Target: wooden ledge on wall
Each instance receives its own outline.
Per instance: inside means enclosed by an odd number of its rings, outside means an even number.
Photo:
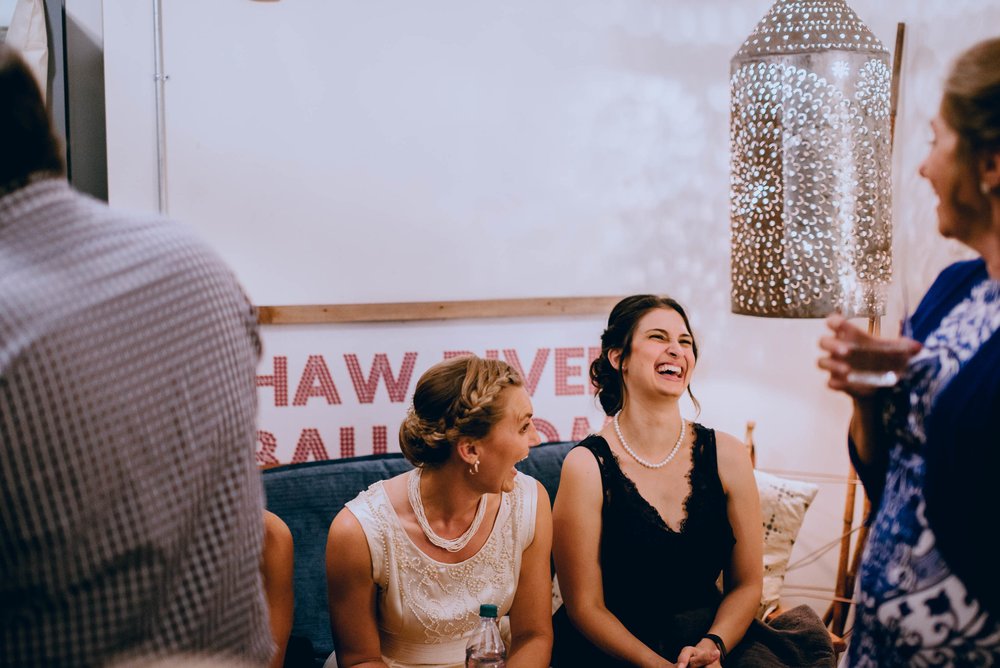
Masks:
[[[618,301],[619,297],[556,297],[484,300],[310,305],[258,306],[258,322],[267,325],[381,322],[395,322],[487,318],[581,315],[606,315]]]

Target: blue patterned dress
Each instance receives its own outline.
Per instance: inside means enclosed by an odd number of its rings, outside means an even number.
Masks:
[[[895,443],[890,452],[884,487],[863,557],[858,582],[856,619],[847,664],[856,667],[909,666],[1000,666],[1000,624],[945,561],[926,513],[927,425],[941,392],[1000,328],[1000,282],[986,278],[973,287],[923,340],[924,345],[885,404],[884,419]],[[998,446],[996,435],[978,447],[989,448]],[[989,508],[967,508],[965,512],[989,514]],[[1000,369],[985,369],[986,374],[1000,374]]]

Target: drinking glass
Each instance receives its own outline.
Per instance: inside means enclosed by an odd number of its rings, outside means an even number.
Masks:
[[[893,387],[899,380],[913,354],[910,342],[911,332],[909,313],[909,298],[903,260],[903,253],[897,251],[894,274],[888,290],[887,302],[887,316],[898,315],[899,328],[893,328],[899,335],[895,338],[883,338],[876,336],[870,341],[852,344],[846,358],[854,370],[848,374],[847,381],[875,388]]]
[[[854,370],[848,374],[847,381],[876,388],[894,386],[902,375],[913,352],[908,342],[900,338],[895,339],[884,339],[862,344],[854,344],[845,358]]]

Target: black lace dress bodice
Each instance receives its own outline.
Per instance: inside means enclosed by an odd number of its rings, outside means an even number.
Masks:
[[[727,511],[727,498],[719,476],[715,432],[695,423],[695,435],[682,522],[674,531],[621,470],[618,460],[603,437],[592,435],[577,445],[592,452],[600,468],[603,490],[602,529],[599,553],[606,606],[634,636],[662,656],[674,662],[682,647],[696,644],[711,627],[722,597],[716,582],[730,562],[735,542]],[[739,645],[731,647],[725,666],[743,668],[787,666],[831,668],[836,662],[828,634],[817,614],[804,605],[780,616],[771,627],[754,619]],[[553,666],[603,667],[629,665],[602,652],[575,628],[562,606],[554,616]]]
[[[601,436],[591,436],[578,445],[590,450],[596,457],[601,471],[604,494],[600,553],[606,606],[634,633],[642,639],[647,627],[659,634],[666,617],[694,608],[716,607],[720,598],[716,582],[721,571],[729,561],[734,541],[726,510],[726,499],[718,473],[714,431],[696,425],[691,469],[688,475],[690,491],[684,504],[684,518],[676,531],[667,525],[653,506],[640,494],[632,480],[625,475],[606,441]]]
[[[726,509],[726,497],[719,477],[714,430],[694,424],[695,439],[688,478],[690,490],[684,504],[684,518],[676,531],[667,525],[657,511],[639,492],[632,480],[624,474],[604,437],[591,435],[576,446],[586,448],[595,456],[601,472],[603,491],[602,528],[600,554],[605,604],[630,632],[663,656],[674,657],[683,646],[695,643],[711,624],[721,598],[717,585],[718,576],[730,560],[734,540]],[[586,665],[594,665],[596,649],[565,620],[565,612],[562,608],[556,617],[557,632],[556,665],[566,665],[573,660],[589,657]],[[607,665],[616,665],[609,656]]]

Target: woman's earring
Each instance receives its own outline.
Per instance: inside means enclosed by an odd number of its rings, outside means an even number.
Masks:
[[[474,475],[478,474],[479,470],[480,461],[478,458],[474,463],[469,469],[469,471],[470,475]]]
[[[991,193],[992,189],[986,181],[980,181],[980,190],[982,195],[987,196]]]

